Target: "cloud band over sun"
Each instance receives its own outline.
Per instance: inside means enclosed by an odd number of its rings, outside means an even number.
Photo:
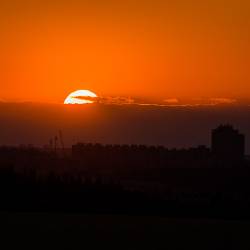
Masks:
[[[194,99],[190,101],[186,100],[182,100],[175,98],[171,98],[163,100],[163,102],[159,102],[159,103],[144,101],[140,99],[140,100],[135,98],[118,96],[114,97],[110,96],[104,97],[97,96],[99,97],[92,97],[74,96],[75,99],[87,101],[87,103],[94,103],[108,105],[131,105],[150,106],[169,107],[173,106],[171,107],[200,106],[208,106],[225,105],[236,104],[237,100],[236,99],[224,98],[212,98],[204,99],[200,98]]]

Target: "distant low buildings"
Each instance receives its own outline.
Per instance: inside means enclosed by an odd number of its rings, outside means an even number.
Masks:
[[[79,143],[72,146],[72,155],[74,159],[78,159],[83,165],[87,166],[91,169],[109,169],[113,171],[119,169],[121,171],[128,170],[133,171],[151,169],[180,168],[199,168],[222,167],[232,167],[245,164],[242,164],[245,159],[245,137],[230,125],[221,125],[212,131],[212,142],[211,149],[205,146],[199,146],[194,148],[184,149],[168,149],[164,147],[147,146],[143,145],[106,145],[86,143]]]
[[[34,167],[41,172],[51,171],[56,169],[60,172],[69,171],[67,172],[81,173],[93,175],[106,175],[110,176],[114,175],[125,176],[152,176],[150,175],[160,176],[169,169],[198,169],[221,168],[236,168],[250,166],[250,162],[249,158],[245,157],[245,136],[229,125],[221,125],[212,131],[212,144],[210,149],[206,146],[201,146],[185,149],[169,149],[162,146],[132,145],[111,145],[84,143],[78,143],[72,146],[72,149],[65,150],[64,148],[54,149],[48,148],[42,149],[30,147],[0,147],[0,165],[9,166],[14,166],[18,169],[30,169]]]

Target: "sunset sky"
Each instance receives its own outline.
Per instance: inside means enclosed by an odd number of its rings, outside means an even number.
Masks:
[[[223,98],[250,99],[250,76],[249,72],[250,60],[250,2],[242,0],[234,1],[227,0],[193,1],[178,0],[174,1],[148,0],[105,1],[99,0],[70,0],[41,1],[31,0],[3,0],[0,4],[0,100],[11,101],[55,102],[61,104],[69,93],[78,89],[89,89],[102,96],[130,96],[138,98],[146,98],[152,101],[162,101],[166,99],[181,98],[195,99],[204,98]]]

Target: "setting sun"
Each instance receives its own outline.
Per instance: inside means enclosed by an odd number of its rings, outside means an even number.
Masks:
[[[87,90],[77,90],[68,95],[69,96],[65,99],[64,104],[89,104],[94,103],[94,99],[97,98],[97,95],[91,91]]]

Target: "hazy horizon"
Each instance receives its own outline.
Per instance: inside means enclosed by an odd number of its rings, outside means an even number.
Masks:
[[[86,142],[110,144],[134,144],[161,145],[171,148],[186,148],[201,145],[210,145],[210,136],[211,130],[221,124],[225,124],[229,123],[246,135],[246,152],[250,154],[250,120],[248,119],[250,112],[250,107],[246,106],[229,105],[203,106],[172,106],[172,107],[129,105],[103,105],[99,104],[83,105],[71,105],[18,103],[0,103],[1,120],[0,129],[0,145],[9,145],[32,144],[36,146],[43,146],[49,143],[49,139],[56,136],[60,129],[63,133],[66,146],[69,147],[73,144],[79,142]]]

